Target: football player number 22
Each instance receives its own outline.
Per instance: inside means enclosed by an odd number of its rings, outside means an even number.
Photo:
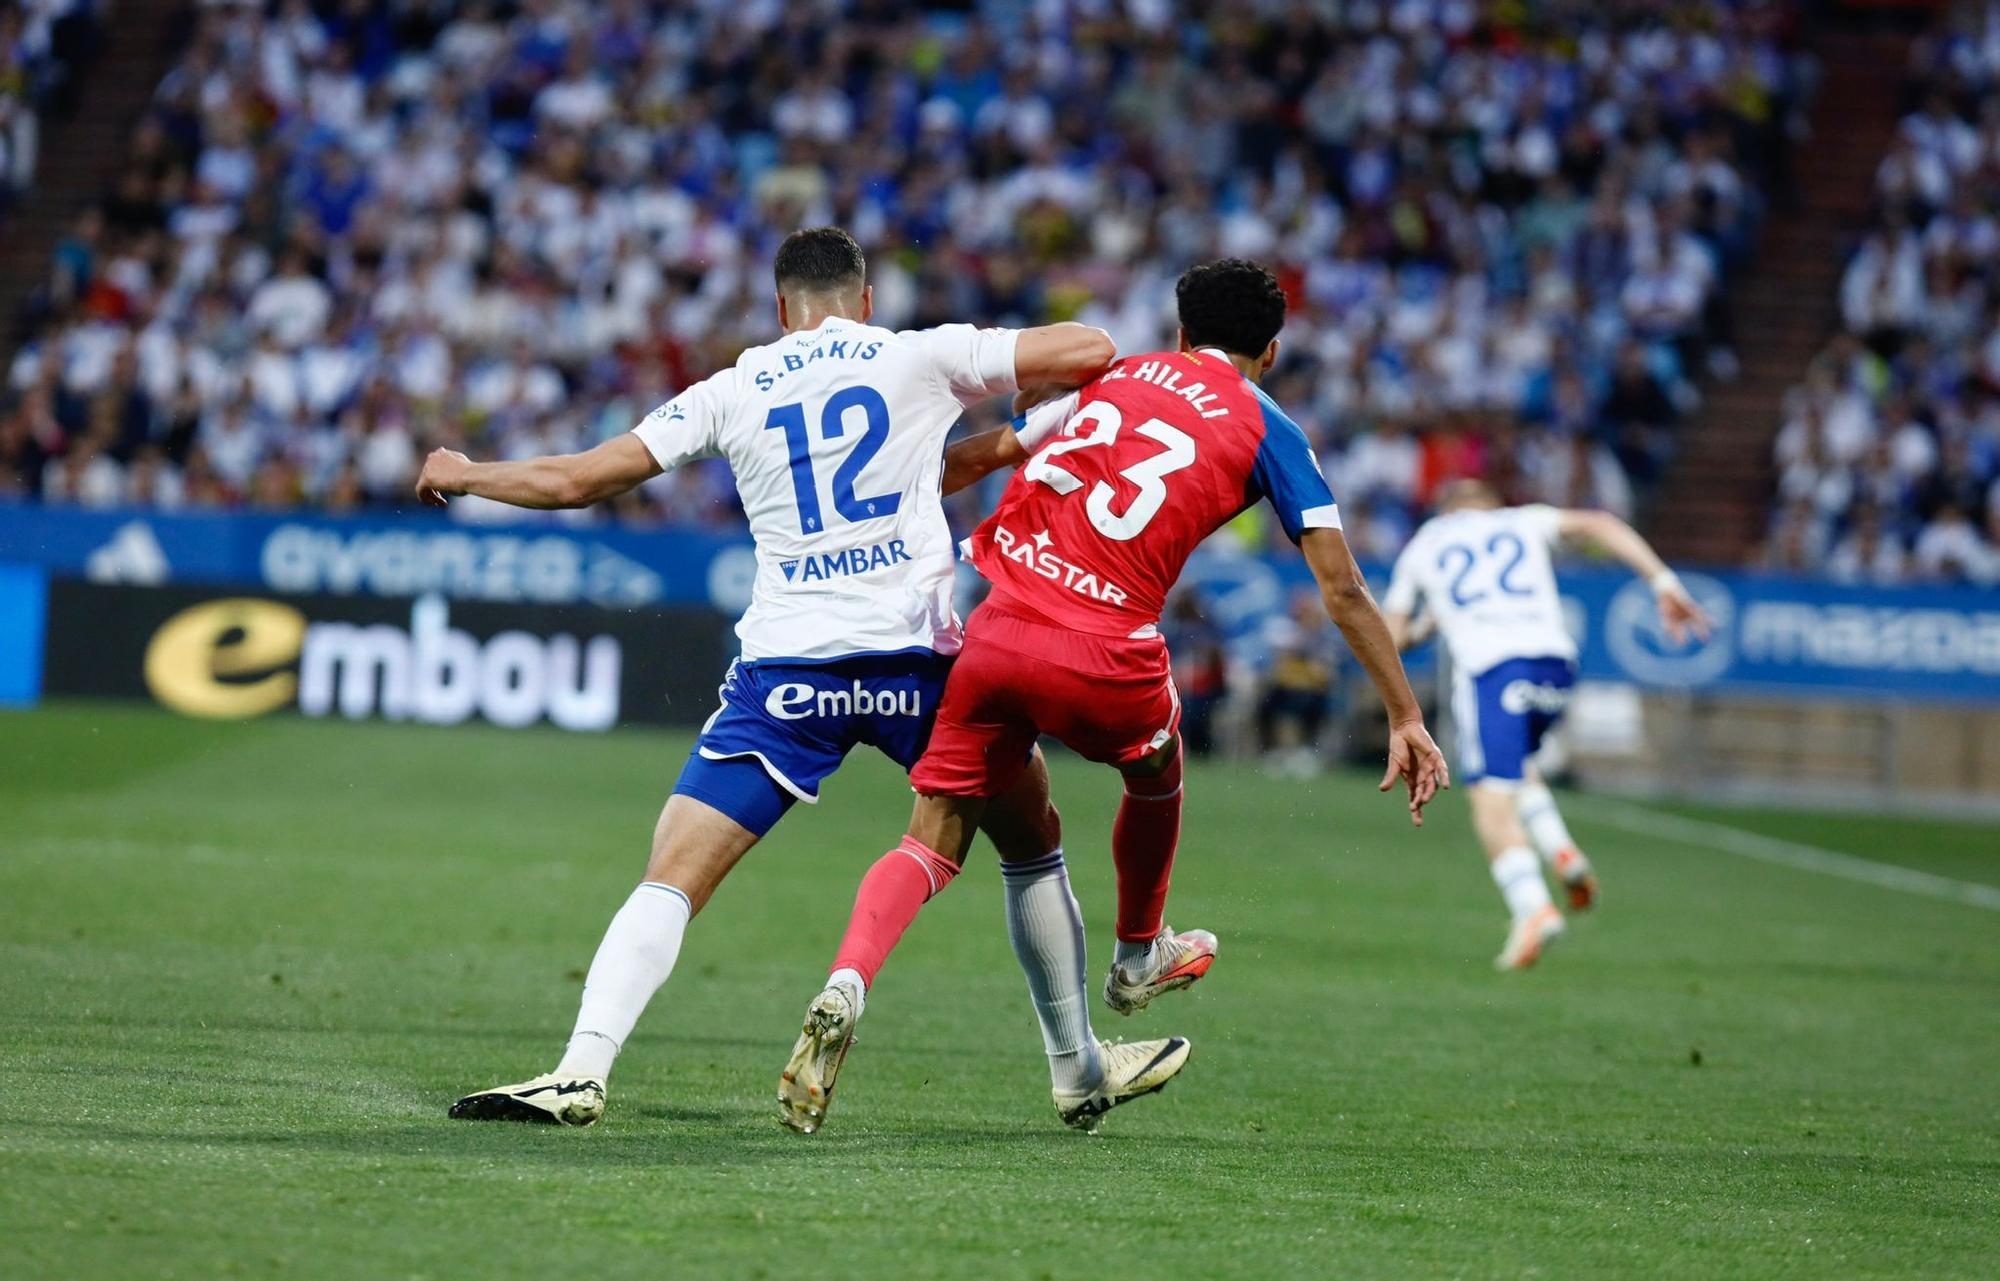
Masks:
[[[1196,443],[1187,434],[1156,418],[1149,418],[1132,430],[1165,446],[1164,450],[1127,467],[1118,474],[1137,488],[1137,494],[1121,513],[1112,509],[1118,491],[1106,481],[1096,481],[1086,496],[1086,511],[1094,527],[1107,538],[1123,542],[1137,537],[1161,510],[1168,492],[1163,478],[1196,462]],[[1066,438],[1049,445],[1027,464],[1023,474],[1028,481],[1044,483],[1065,496],[1083,487],[1083,480],[1055,463],[1059,456],[1082,449],[1113,444],[1122,428],[1122,414],[1113,403],[1097,401],[1084,406],[1064,428]],[[1087,423],[1091,429],[1087,434],[1080,434]]]

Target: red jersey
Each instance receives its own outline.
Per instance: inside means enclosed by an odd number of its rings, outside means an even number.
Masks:
[[[1198,544],[1257,500],[1268,498],[1294,542],[1309,528],[1340,528],[1337,508],[1303,431],[1218,351],[1129,356],[1077,392],[1037,408],[1015,426],[1034,454],[1010,481],[997,509],[970,539],[971,560],[998,590],[1069,629],[1105,636],[1153,635],[1170,590]]]

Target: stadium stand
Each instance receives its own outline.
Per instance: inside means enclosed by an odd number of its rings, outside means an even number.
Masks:
[[[1875,196],[1868,227],[1839,280],[1839,330],[1808,364],[1803,382],[1788,394],[1774,452],[1777,497],[1761,561],[1770,568],[1823,574],[1854,583],[2000,582],[2000,294],[1994,285],[2000,268],[2000,82],[2000,5],[1962,6],[1940,29],[1913,42],[1904,92],[1906,113],[1875,173]]]
[[[1442,479],[1486,473],[1517,496],[1633,511],[1659,483],[1699,376],[1733,371],[1728,296],[1785,170],[1788,127],[1804,85],[1785,3],[1479,5],[1460,0],[1348,6],[1210,6],[1185,19],[1156,4],[1004,5],[1011,61],[985,20],[885,3],[496,4],[314,7],[209,5],[134,136],[123,176],[58,246],[0,401],[0,487],[59,503],[344,508],[403,503],[417,458],[434,443],[505,457],[592,444],[773,330],[763,266],[778,235],[802,222],[842,222],[871,250],[880,316],[893,325],[1079,317],[1108,327],[1127,350],[1169,341],[1172,279],[1188,261],[1227,252],[1275,261],[1296,304],[1273,389],[1314,435],[1364,553],[1392,553]],[[696,467],[660,480],[617,510],[631,521],[734,522],[733,491],[720,469]]]

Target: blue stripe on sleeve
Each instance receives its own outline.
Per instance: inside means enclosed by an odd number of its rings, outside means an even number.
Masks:
[[[1307,528],[1339,526],[1334,500],[1304,432],[1262,389],[1251,383],[1263,416],[1263,436],[1252,472],[1253,497],[1268,498],[1288,536],[1296,543]]]

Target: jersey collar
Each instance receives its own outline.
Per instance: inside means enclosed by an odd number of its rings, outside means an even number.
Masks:
[[[1228,354],[1221,349],[1211,346],[1207,346],[1193,350],[1191,354],[1198,357],[1203,356],[1212,356],[1241,378],[1248,382],[1248,378],[1229,358]]]
[[[803,340],[838,327],[855,327],[860,323],[850,318],[832,315],[823,318],[819,324],[810,329],[795,330],[787,336]]]

